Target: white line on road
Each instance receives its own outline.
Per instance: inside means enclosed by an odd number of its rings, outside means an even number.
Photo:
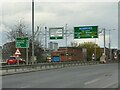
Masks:
[[[101,79],[96,79],[83,83],[86,85],[96,82]]]
[[[30,85],[25,85],[27,86],[22,86],[19,88],[30,88]]]
[[[113,82],[111,83],[110,83],[107,85],[102,88],[118,88],[118,82]]]

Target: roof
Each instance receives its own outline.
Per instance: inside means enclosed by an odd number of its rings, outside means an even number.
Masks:
[[[59,49],[63,49],[61,48],[65,49],[63,48],[67,49],[65,48],[77,49],[83,49],[80,47],[59,47]]]

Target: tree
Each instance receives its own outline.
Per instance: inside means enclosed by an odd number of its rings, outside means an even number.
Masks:
[[[26,32],[27,26],[24,21],[20,20],[14,27],[12,30],[7,32],[7,36],[10,41],[10,42],[7,43],[3,45],[5,47],[3,48],[7,50],[4,51],[6,51],[10,54],[8,55],[13,55],[14,54],[16,49],[15,44],[16,37],[25,37],[25,36],[29,37],[29,46],[28,53],[29,57],[28,55],[29,59],[30,62],[31,57],[32,53],[31,55],[32,51],[32,39],[30,34],[28,33],[27,35]],[[43,51],[42,46],[42,44],[35,39],[34,43],[35,41],[35,47],[34,45],[35,48],[35,52],[34,50],[36,57],[37,55],[37,59],[40,59],[38,61],[41,59]],[[26,49],[24,48],[19,48],[21,53],[21,57],[25,59],[26,59]],[[36,32],[35,33],[36,35]]]
[[[71,42],[71,47],[78,47],[78,43],[76,42]]]
[[[18,37],[22,36],[26,36],[27,35],[25,31],[27,27],[24,21],[20,20],[13,28],[12,30],[7,32],[7,36],[8,40],[12,41],[11,42],[15,41],[16,37],[20,36]]]
[[[78,48],[79,47],[88,49],[87,50],[87,59],[88,61],[92,60],[92,58],[93,52],[95,55],[95,47],[96,49],[96,60],[100,60],[99,59],[102,54],[102,50],[99,48],[101,47],[96,44],[92,42],[86,42],[79,44]]]

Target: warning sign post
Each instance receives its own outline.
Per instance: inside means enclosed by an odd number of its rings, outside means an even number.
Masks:
[[[19,57],[20,54],[21,56],[20,50],[18,48],[15,53],[15,56]],[[19,60],[17,60],[17,64],[19,65]]]

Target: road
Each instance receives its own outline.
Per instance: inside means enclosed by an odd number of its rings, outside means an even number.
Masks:
[[[117,88],[118,86],[118,64],[114,63],[115,64],[104,64],[94,65],[82,66],[68,67],[59,69],[55,69],[51,70],[41,71],[26,73],[18,74],[3,76],[2,79],[2,88]]]

